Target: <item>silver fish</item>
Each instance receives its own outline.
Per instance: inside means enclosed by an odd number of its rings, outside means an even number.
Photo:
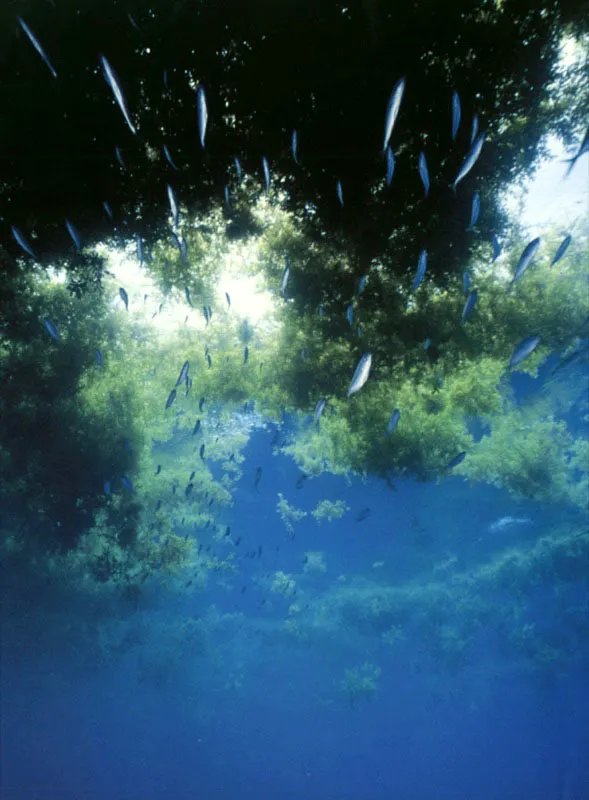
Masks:
[[[11,226],[12,233],[15,240],[26,253],[29,254],[32,258],[36,258],[35,254],[28,242],[24,236],[16,226]]]
[[[362,355],[359,361],[353,376],[352,381],[349,387],[347,395],[348,398],[362,388],[368,379],[372,362],[372,354],[367,353]]]
[[[46,318],[43,323],[46,329],[52,338],[57,342],[59,342],[61,338],[58,330],[54,323],[48,318]]]
[[[105,56],[100,53],[100,59],[104,72],[105,79],[111,88],[118,104],[129,127],[133,134],[136,134],[137,132],[131,121],[126,104],[125,99],[116,75]]]
[[[340,180],[338,180],[336,186],[336,190],[337,196],[341,206],[343,207],[344,205],[342,184]]]
[[[169,395],[165,406],[165,410],[169,409],[174,402],[177,393],[175,388],[170,393]]]
[[[389,435],[394,432],[398,424],[400,417],[400,409],[395,409],[392,413],[388,426],[387,431]]]
[[[112,221],[113,217],[112,211],[108,202],[104,200],[102,204],[105,211]]]
[[[472,145],[478,133],[479,127],[479,122],[478,115],[475,114],[473,117],[472,123],[470,143]]]
[[[386,147],[386,182],[387,186],[390,186],[393,178],[395,164],[394,155],[390,147]]]
[[[502,250],[498,239],[496,235],[492,234],[493,259],[494,262],[497,258],[501,255]]]
[[[418,288],[422,281],[425,274],[427,263],[427,252],[424,248],[420,254],[416,274],[412,286],[412,291],[414,291]]]
[[[199,131],[200,142],[203,150],[205,146],[205,137],[208,119],[208,113],[205,93],[203,87],[199,85],[197,92],[197,107]]]
[[[297,131],[293,130],[292,134],[292,138],[291,145],[293,158],[296,164],[298,164],[298,158],[297,154],[298,146],[298,138]]]
[[[479,192],[474,192],[473,197],[471,211],[471,216],[469,225],[466,230],[468,232],[472,231],[478,219],[480,211],[480,196]]]
[[[116,157],[122,169],[125,170],[125,164],[122,156],[122,152],[120,148],[116,145],[115,150]]]
[[[419,156],[418,165],[419,173],[423,184],[425,189],[425,197],[427,198],[429,193],[430,183],[426,159],[425,155],[422,151]]]
[[[286,287],[289,279],[290,273],[290,266],[288,260],[285,255],[285,266],[281,280],[280,293],[283,297],[285,295]]]
[[[551,266],[554,266],[564,255],[570,244],[572,240],[572,237],[569,233],[563,240],[559,246],[551,262]]]
[[[383,151],[387,148],[400,107],[405,87],[405,79],[403,76],[397,83],[393,89],[388,104],[385,119],[385,127]]]
[[[460,123],[461,115],[461,108],[460,101],[458,93],[454,90],[452,98],[452,139],[455,140]]]
[[[171,165],[173,169],[178,170],[178,168],[175,164],[172,158],[168,148],[166,144],[164,144],[163,147],[163,151],[167,161]]]
[[[189,361],[185,361],[183,365],[179,376],[177,381],[175,385],[177,387],[183,382],[187,379],[188,375],[189,367]]]
[[[453,190],[455,190],[457,185],[470,171],[478,159],[480,155],[486,137],[486,133],[481,133],[476,137],[458,174],[452,185]]]
[[[22,28],[37,51],[55,78],[57,74],[43,48],[38,40],[22,18],[19,15],[17,18]]]
[[[478,297],[478,292],[475,288],[470,294],[467,299],[464,306],[462,314],[462,322],[464,323],[469,315],[472,311],[477,301]]]
[[[237,156],[235,156],[234,159],[234,164],[236,169],[237,177],[238,180],[241,181],[242,175],[242,170],[240,162]]]
[[[314,415],[313,420],[314,424],[317,424],[324,411],[326,403],[326,398],[320,398],[317,402],[314,411]]]
[[[125,305],[127,312],[128,310],[128,295],[125,289],[121,287],[119,290],[119,294]]]
[[[167,190],[168,198],[174,226],[177,227],[178,223],[179,214],[178,207],[174,191],[170,184],[167,184]]]
[[[540,237],[537,237],[529,242],[524,249],[521,255],[513,278],[510,286],[513,286],[521,277],[527,269],[537,252],[539,248],[541,241]]]
[[[268,195],[270,186],[270,171],[268,162],[265,156],[262,156],[262,163],[263,171],[265,182],[265,189],[266,195]]]
[[[519,345],[516,348],[509,363],[509,368],[512,368],[520,363],[530,355],[535,349],[541,340],[541,337],[537,335],[530,335],[521,341]]]
[[[65,221],[67,229],[77,249],[80,250],[81,248],[81,239],[78,232],[72,223],[67,219]]]

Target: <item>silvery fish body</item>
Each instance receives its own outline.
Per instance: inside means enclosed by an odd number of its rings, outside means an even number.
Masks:
[[[480,155],[486,137],[485,133],[481,133],[476,137],[458,174],[452,186],[455,191],[457,185],[470,171],[478,159]]]
[[[472,231],[478,219],[480,211],[480,196],[479,192],[475,192],[473,196],[471,211],[471,216],[469,225],[466,231],[468,232]]]
[[[394,155],[390,147],[386,147],[386,182],[387,186],[390,186],[393,178],[395,164]]]
[[[474,141],[478,133],[479,125],[479,120],[477,115],[475,114],[472,121],[471,136],[470,140],[471,146]]]
[[[78,232],[72,223],[67,219],[65,221],[67,229],[77,249],[80,250],[81,248],[81,240]]]
[[[512,287],[521,277],[527,269],[537,252],[539,248],[541,241],[540,237],[537,237],[528,243],[522,252],[513,278],[511,284]]]
[[[178,170],[178,168],[175,164],[172,158],[168,148],[166,144],[164,144],[163,147],[163,151],[166,158],[168,162],[172,167],[173,169]]]
[[[419,156],[418,165],[419,172],[425,191],[425,197],[427,198],[429,193],[430,183],[429,176],[425,154],[422,151]]]
[[[284,296],[289,278],[290,272],[290,266],[287,258],[285,256],[285,267],[283,271],[281,282],[280,290],[280,294]]]
[[[179,215],[178,207],[174,191],[170,184],[167,184],[167,190],[168,198],[174,226],[177,227],[178,223]]]
[[[28,242],[24,236],[16,226],[11,226],[12,233],[15,240],[24,251],[32,257],[36,258],[35,254]]]
[[[262,163],[263,171],[265,182],[265,189],[267,195],[269,193],[270,183],[270,171],[268,162],[266,156],[262,156]]]
[[[17,18],[22,28],[37,51],[40,55],[47,66],[55,78],[57,74],[44,50],[36,37],[21,17],[17,17]]]
[[[461,108],[460,101],[458,93],[454,90],[452,98],[452,139],[455,140],[460,123],[461,115]]]
[[[324,411],[326,403],[326,398],[320,398],[317,402],[315,407],[313,420],[315,425],[317,424]]]
[[[412,286],[412,291],[414,291],[418,288],[422,281],[425,274],[427,263],[427,252],[424,248],[420,254],[416,274]]]
[[[341,206],[343,207],[344,205],[342,184],[340,180],[338,180],[336,186],[336,190],[337,196]]]
[[[200,144],[204,150],[205,145],[205,138],[208,119],[208,113],[205,93],[203,87],[199,85],[197,92],[197,108]]]
[[[478,297],[478,292],[475,288],[470,294],[465,303],[462,314],[462,322],[464,323],[467,318],[472,311],[477,301]]]
[[[559,246],[551,262],[551,266],[554,266],[564,255],[570,244],[572,240],[572,237],[569,233],[563,240]]]
[[[136,134],[137,132],[131,121],[126,104],[125,99],[116,75],[114,71],[107,60],[104,55],[100,55],[100,59],[104,72],[105,79],[111,88],[118,104],[129,127],[133,134]]]
[[[388,426],[387,431],[389,435],[393,433],[396,428],[400,418],[400,409],[395,409],[392,413]]]
[[[537,335],[530,335],[521,341],[519,345],[516,348],[509,363],[509,368],[516,366],[529,356],[534,351],[541,340],[541,337]]]
[[[385,119],[385,129],[383,151],[387,148],[399,110],[405,87],[405,79],[403,76],[397,83],[393,89],[388,104]]]
[[[494,262],[497,258],[501,255],[501,247],[498,239],[496,235],[492,234],[493,259]]]
[[[292,140],[291,142],[293,159],[298,165],[297,148],[298,150],[298,138],[297,131],[293,129],[292,136]]]
[[[355,370],[347,395],[348,398],[363,387],[367,380],[370,372],[372,361],[372,353],[367,353],[362,355]]]

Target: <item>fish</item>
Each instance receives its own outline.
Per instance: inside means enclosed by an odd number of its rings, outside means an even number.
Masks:
[[[422,151],[419,156],[418,162],[418,166],[419,172],[425,191],[425,197],[427,198],[429,194],[430,183],[426,159],[425,155]]]
[[[164,87],[168,92],[169,90],[168,75],[167,70],[168,69],[164,69],[163,72],[163,81]]]
[[[19,15],[17,18],[19,23],[33,45],[55,78],[57,78],[57,74],[48,57],[39,41],[25,22]]]
[[[295,484],[296,489],[300,490],[303,486],[305,481],[309,478],[309,475],[305,473],[302,473],[298,478]]]
[[[304,361],[308,360],[307,359],[307,352],[305,348],[301,349],[301,359]]]
[[[298,139],[297,130],[292,130],[291,146],[294,163],[298,164],[297,150],[298,148]]]
[[[514,285],[521,277],[530,265],[539,248],[541,241],[540,237],[537,237],[528,243],[522,252],[513,278],[511,282],[510,287]]]
[[[348,398],[362,388],[368,379],[372,363],[372,353],[365,353],[360,358],[347,393]]]
[[[399,111],[405,87],[406,80],[403,76],[395,85],[390,96],[385,117],[385,127],[383,151],[385,151],[389,143],[392,133]]]
[[[202,396],[199,401],[199,411],[202,412],[204,406],[205,400],[204,396]]]
[[[127,491],[132,492],[133,490],[133,485],[130,479],[125,475],[123,475],[120,479],[120,481],[123,486]]]
[[[161,464],[159,465],[157,465],[156,473],[154,474],[159,475],[161,472]]]
[[[425,339],[423,347],[424,347],[424,351],[428,351],[431,345],[431,340],[429,337]]]
[[[191,482],[189,482],[186,487],[184,493],[187,498],[190,494],[191,494],[194,487],[194,484]]]
[[[186,262],[187,258],[187,243],[185,237],[182,237],[181,242],[181,253],[183,261]]]
[[[564,177],[566,179],[576,164],[579,158],[586,153],[589,152],[589,126],[580,145],[576,154],[572,158],[564,160],[564,163],[568,163],[569,165]]]
[[[264,155],[262,158],[262,165],[265,182],[265,189],[266,195],[268,195],[270,186],[270,171],[268,161]]]
[[[418,264],[415,277],[412,286],[412,291],[414,291],[418,288],[422,281],[426,271],[427,261],[427,251],[423,248],[419,256]]]
[[[102,368],[104,363],[103,356],[102,352],[98,349],[96,349],[95,354],[96,361],[98,366]]]
[[[174,244],[180,252],[181,254],[182,252],[182,246],[179,238],[176,233],[172,230],[170,233],[170,236]]]
[[[136,22],[130,13],[127,13],[127,16],[133,28],[139,31],[139,28]]]
[[[178,225],[179,214],[178,207],[174,191],[171,185],[169,183],[167,186],[167,191],[170,208],[174,226],[177,227]]]
[[[360,279],[358,285],[358,296],[360,296],[363,292],[366,286],[367,280],[368,275],[362,275]]]
[[[125,305],[126,310],[128,311],[128,295],[126,291],[123,287],[119,287],[119,294],[121,298]]]
[[[450,470],[459,465],[463,461],[466,456],[466,451],[462,451],[452,459],[448,463],[445,468],[445,470]]]
[[[489,525],[488,531],[493,533],[505,530],[506,529],[521,525],[533,524],[531,519],[527,518],[517,518],[509,516],[504,516]]]
[[[144,255],[142,237],[138,234],[136,234],[136,249],[140,267],[144,264]]]
[[[472,145],[478,133],[479,127],[479,122],[478,115],[475,114],[473,115],[471,131],[470,144]]]
[[[107,201],[103,201],[102,205],[106,213],[112,221],[113,217],[112,211],[108,202]]]
[[[177,395],[176,389],[173,389],[170,393],[166,402],[165,409],[166,410],[170,408],[174,402],[176,398],[176,393]]]
[[[351,304],[347,306],[346,313],[346,317],[348,322],[350,326],[352,326],[354,317],[354,310],[352,305]]]
[[[212,366],[212,359],[210,355],[211,354],[207,354],[206,358],[207,358],[208,366],[209,370]]]
[[[287,257],[285,255],[285,267],[283,271],[280,289],[280,293],[284,298],[285,294],[286,288],[289,278],[290,274],[290,267],[289,262]]]
[[[15,240],[24,251],[32,257],[36,259],[36,256],[34,252],[26,239],[19,229],[14,226],[11,226],[11,231],[13,236]]]
[[[247,345],[245,345],[244,350],[244,359],[243,364],[246,365],[249,357],[249,349]]]
[[[192,434],[193,436],[198,434],[199,431],[201,427],[201,420],[199,419],[197,419]]]
[[[493,263],[501,254],[502,250],[497,236],[493,232],[492,236],[493,258]]]
[[[101,54],[99,56],[103,69],[105,79],[109,85],[122,112],[125,120],[132,133],[136,134],[137,132],[130,118],[125,99],[116,75],[114,71],[105,56]]]
[[[199,454],[201,459],[204,460],[205,446],[204,442],[200,447]]]
[[[516,347],[509,363],[509,368],[512,368],[516,366],[528,357],[534,351],[541,340],[541,336],[533,334],[523,339]]]
[[[390,146],[386,148],[386,186],[390,187],[394,173],[395,163],[394,155]]]
[[[369,517],[371,513],[371,509],[367,507],[360,511],[356,517],[356,522],[360,522],[363,521]]]
[[[124,170],[126,169],[121,150],[118,146],[115,146],[115,153],[117,160],[119,163],[122,169]]]
[[[559,246],[551,262],[550,267],[554,266],[564,255],[570,244],[572,240],[572,237],[569,233],[563,240]]]
[[[166,144],[164,143],[163,147],[163,151],[166,159],[170,165],[173,169],[178,170],[177,166],[174,162],[172,158],[168,148]]]
[[[192,308],[192,306],[190,291],[189,289],[186,285],[185,287],[185,296],[188,303]]]
[[[257,491],[262,475],[262,469],[259,465],[255,470],[254,479],[254,489],[256,489]]]
[[[66,218],[65,222],[68,231],[76,247],[79,251],[81,248],[81,239],[79,234],[77,230],[71,222]]]
[[[106,480],[108,481],[104,481],[103,487],[104,491],[104,493],[107,497],[111,495],[111,485],[110,481]]]
[[[460,124],[461,114],[461,108],[460,99],[458,93],[454,89],[452,97],[452,140],[455,140],[458,130]]]
[[[338,179],[337,183],[336,184],[336,193],[341,206],[343,207],[344,205],[343,194],[343,190],[341,180]]]
[[[203,87],[199,85],[197,92],[197,110],[200,142],[203,149],[205,148],[205,138],[208,119],[208,113],[205,93]]]
[[[326,405],[326,398],[320,398],[317,402],[315,406],[313,420],[314,424],[318,424],[319,420],[323,413]]]
[[[478,159],[486,138],[486,134],[483,132],[476,137],[452,185],[452,188],[455,192],[457,185],[470,171]]]
[[[55,324],[47,317],[43,322],[43,323],[50,336],[58,343],[61,339],[60,334]]]
[[[464,294],[467,294],[469,290],[470,284],[470,277],[467,271],[465,271],[467,270],[463,271],[463,290]]]
[[[466,230],[468,232],[472,231],[478,219],[479,214],[480,210],[480,196],[479,192],[474,192],[472,202],[470,223]]]
[[[242,175],[242,169],[240,163],[240,162],[237,156],[235,156],[234,159],[234,163],[237,175],[238,182],[239,181],[241,181]]]
[[[183,382],[187,379],[188,375],[189,367],[189,362],[187,359],[184,363],[181,369],[179,376],[175,385],[177,387]]]
[[[464,305],[461,319],[463,324],[472,311],[477,301],[478,297],[478,290],[474,289],[470,294],[467,299]]]
[[[227,185],[225,185],[224,188],[224,196],[226,207],[228,211],[231,211],[231,205],[230,201],[229,190]]]
[[[397,426],[400,418],[400,413],[401,413],[399,409],[394,409],[391,415],[388,426],[387,431],[389,435],[393,433]]]

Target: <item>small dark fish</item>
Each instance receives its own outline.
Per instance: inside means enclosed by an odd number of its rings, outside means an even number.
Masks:
[[[338,179],[336,185],[336,192],[339,202],[342,207],[344,206],[343,191],[341,180]]]
[[[446,465],[445,470],[450,470],[459,465],[463,461],[466,456],[466,451],[463,451],[456,456]]]
[[[103,356],[100,350],[98,348],[95,352],[96,361],[98,366],[102,368],[104,363]]]
[[[268,195],[270,186],[270,171],[268,161],[264,155],[262,158],[262,165],[265,182],[265,189],[266,195]]]
[[[77,250],[81,250],[81,239],[79,234],[77,230],[73,224],[66,218],[65,222],[68,231],[72,239]]]
[[[291,145],[293,159],[297,165],[298,163],[297,151],[298,147],[298,139],[297,130],[292,130]]]
[[[181,369],[179,376],[175,385],[177,387],[183,382],[187,379],[188,375],[189,367],[189,362],[187,359],[184,363]]]
[[[321,417],[324,411],[326,403],[326,398],[320,398],[317,402],[315,407],[313,419],[314,424],[318,424]]]
[[[164,144],[163,147],[163,151],[166,159],[170,165],[173,169],[178,170],[178,168],[174,162],[172,158],[168,148],[166,144]]]
[[[189,305],[192,307],[192,305],[189,288],[187,287],[185,287],[185,293],[186,299]]]
[[[539,248],[541,241],[540,237],[537,237],[529,242],[524,249],[521,255],[513,278],[510,285],[511,287],[520,279],[531,263]]]
[[[199,454],[201,459],[204,460],[205,446],[204,442],[200,447]]]
[[[126,309],[128,312],[128,296],[126,290],[120,286],[119,290],[119,294],[121,298],[124,303]]]
[[[154,474],[159,475],[161,472],[161,465],[157,465],[156,473]]]
[[[185,496],[187,497],[191,494],[194,487],[194,484],[191,482],[189,482],[185,489]]]
[[[385,127],[383,151],[387,148],[399,110],[405,87],[405,79],[403,76],[397,83],[393,89],[388,102],[385,118]]]
[[[310,476],[304,473],[300,475],[295,484],[296,489],[300,490],[303,486],[305,481],[309,478],[309,477]]]
[[[193,470],[189,478],[189,482],[192,482],[196,474],[196,472],[197,471]]]
[[[199,401],[199,411],[202,412],[205,401],[205,397],[203,396],[202,396]]]
[[[22,18],[19,15],[17,18],[19,23],[33,45],[51,72],[54,77],[58,76],[43,48],[38,40]]]
[[[122,169],[125,170],[125,164],[122,156],[122,152],[120,148],[117,146],[115,146],[115,153],[117,160],[119,163]]]
[[[412,291],[414,291],[418,288],[422,281],[426,271],[427,261],[427,252],[424,248],[420,254],[416,274],[412,286]]]
[[[359,522],[363,521],[369,517],[371,513],[371,509],[367,507],[360,511],[356,518],[356,521]]]
[[[205,148],[205,137],[208,119],[208,113],[205,93],[203,87],[199,85],[197,92],[197,110],[200,142],[203,149]]]
[[[111,220],[113,219],[113,214],[110,206],[108,202],[107,201],[103,201],[102,205],[106,213]]]
[[[521,341],[519,345],[516,348],[509,363],[509,368],[516,366],[529,356],[535,349],[541,340],[541,337],[537,335],[530,335]]]
[[[55,324],[47,317],[43,322],[43,323],[50,336],[57,342],[61,340],[60,334]]]
[[[122,112],[126,122],[133,134],[136,134],[137,132],[131,121],[126,104],[125,99],[116,75],[106,58],[100,53],[100,59],[104,73],[104,77],[112,90],[116,100]]]
[[[169,90],[168,75],[167,70],[168,69],[164,69],[163,74],[163,79],[164,87],[168,92]]]
[[[474,141],[478,133],[479,127],[479,122],[478,115],[474,114],[472,121],[471,136],[470,140],[471,146]]]
[[[453,190],[456,190],[457,185],[470,171],[478,159],[480,155],[486,137],[486,133],[481,133],[475,139],[459,172],[452,185]]]
[[[244,348],[244,359],[243,363],[244,365],[247,364],[249,356],[249,349],[247,345]]]
[[[478,292],[475,288],[470,294],[467,299],[463,308],[461,320],[462,319],[463,324],[469,315],[472,311],[477,301],[478,297]]]
[[[241,166],[239,160],[237,156],[235,156],[234,159],[234,164],[236,169],[237,177],[238,180],[241,181],[242,175],[242,171]]]
[[[199,431],[201,426],[201,422],[200,419],[197,419],[197,420],[192,433],[193,436],[198,434]]]
[[[169,409],[171,407],[175,400],[176,396],[176,389],[173,389],[170,393],[169,395],[165,406],[165,410]]]
[[[258,466],[255,471],[254,482],[254,489],[257,489],[259,485],[262,475],[262,468]]]
[[[459,97],[458,93],[454,90],[452,98],[452,140],[455,140],[458,130],[460,124],[461,114],[461,106]]]
[[[563,240],[559,246],[551,262],[551,266],[554,266],[564,255],[570,244],[572,240],[572,237],[569,233]]]
[[[132,27],[138,31],[139,31],[139,27],[130,13],[127,14],[130,24],[131,22]]]
[[[501,254],[501,247],[498,239],[496,235],[492,234],[493,259],[493,263]]]
[[[28,242],[24,236],[16,226],[11,226],[12,234],[15,240],[20,246],[23,250],[33,258],[36,258],[35,254]]]
[[[235,546],[239,546],[242,537],[240,536],[234,541]]]
[[[231,301],[230,296],[228,292],[225,292],[225,296],[227,301],[228,307],[229,309],[231,306]]]
[[[123,486],[127,491],[132,492],[133,490],[133,485],[130,479],[125,475],[123,475],[120,479],[120,481]]]
[[[393,433],[397,426],[400,418],[400,409],[395,409],[392,413],[388,426],[387,431],[389,435]]]
[[[107,496],[111,496],[111,484],[109,480],[105,481],[103,486],[104,490],[104,494]]]
[[[389,188],[393,178],[395,163],[394,155],[390,147],[386,147],[386,183]]]
[[[207,357],[208,367],[209,368],[213,367],[212,366],[212,359],[210,355],[211,354],[207,354],[206,359]]]
[[[227,525],[224,534],[224,538],[226,538],[230,536],[231,532],[231,526]]]
[[[207,325],[208,325],[210,320],[207,306],[204,306],[203,304],[202,311],[203,309],[203,314]]]
[[[472,231],[478,219],[480,211],[480,196],[479,192],[474,192],[473,197],[471,211],[471,216],[469,225],[466,230],[468,232]]]
[[[419,172],[425,191],[425,197],[427,198],[429,194],[430,182],[426,159],[425,155],[422,151],[419,156],[418,162],[418,166]]]

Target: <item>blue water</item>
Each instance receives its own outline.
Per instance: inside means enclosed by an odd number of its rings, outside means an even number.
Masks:
[[[515,542],[531,542],[568,514],[578,522],[575,512],[512,501],[503,491],[469,484],[458,476],[435,483],[396,482],[394,492],[381,480],[322,476],[295,487],[299,471],[288,457],[271,452],[271,432],[260,430],[250,441],[235,504],[222,520],[243,537],[236,550],[244,554],[262,546],[262,557],[242,558],[239,575],[212,577],[203,591],[184,587],[187,578],[148,581],[137,598],[110,592],[92,597],[55,582],[23,585],[16,574],[6,575],[2,659],[2,800],[76,800],[177,798],[355,800],[461,798],[579,799],[589,797],[589,694],[587,641],[561,668],[542,670],[521,655],[502,651],[493,628],[478,628],[465,658],[445,663],[408,619],[401,640],[391,647],[379,633],[351,622],[349,628],[301,626],[308,635],[296,637],[283,631],[285,618],[307,619],[313,608],[289,614],[289,606],[300,599],[269,592],[265,579],[279,569],[294,576],[305,603],[320,602],[338,582],[423,583],[474,567]],[[293,539],[275,511],[278,491],[297,507],[310,512],[322,498],[345,499],[351,510],[342,519],[318,525],[310,515],[296,524]],[[354,697],[341,689],[345,671],[367,663],[380,668],[376,692]],[[539,623],[551,613],[555,596],[545,589],[534,594],[526,615]],[[529,524],[491,534],[488,525],[503,515],[531,519]],[[324,551],[326,573],[302,573],[307,551]],[[447,573],[435,567],[454,555],[458,562]],[[567,589],[586,602],[586,585]],[[256,466],[264,468],[258,490],[252,485]],[[356,516],[367,507],[371,513],[359,522]]]

